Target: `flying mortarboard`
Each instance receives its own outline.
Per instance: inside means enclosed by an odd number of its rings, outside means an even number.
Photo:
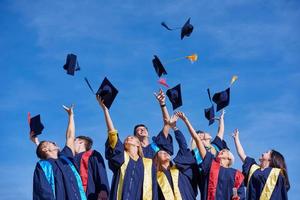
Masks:
[[[172,104],[173,110],[174,110],[179,107],[182,106],[182,102],[181,87],[179,83],[178,85],[172,88],[167,90],[166,92],[166,96],[167,95],[169,99]]]
[[[207,120],[209,120],[209,125],[213,124],[215,120],[215,115],[214,106],[212,102],[209,87],[207,90],[209,98],[210,101],[212,105],[211,106],[211,107],[204,109],[204,113]]]
[[[154,59],[152,61],[154,68],[158,76],[161,77],[163,75],[167,75],[167,73],[159,58],[157,57],[159,56],[154,55]]]
[[[191,34],[193,30],[193,26],[194,25],[190,24],[190,18],[189,18],[184,25],[180,28],[171,28],[164,22],[163,22],[160,24],[166,28],[166,29],[170,31],[174,30],[181,29],[181,40],[185,37],[189,37]]]
[[[230,99],[230,88],[229,86],[226,90],[219,92],[218,92],[214,94],[212,99],[217,105],[217,111],[218,111],[224,108],[229,105]]]
[[[67,74],[74,76],[75,71],[79,71],[80,69],[77,59],[77,56],[74,54],[68,54],[67,56],[65,65],[63,67],[67,72]]]
[[[33,137],[34,137],[42,133],[42,131],[44,128],[43,123],[42,125],[40,115],[37,115],[31,118],[30,115],[30,113],[28,113],[28,120],[30,128],[30,132],[33,132]]]
[[[97,92],[95,93],[90,84],[87,78],[85,78],[85,80],[93,94],[100,96],[104,101],[104,105],[109,109],[111,106],[118,93],[118,91],[106,77],[105,77],[100,86]]]

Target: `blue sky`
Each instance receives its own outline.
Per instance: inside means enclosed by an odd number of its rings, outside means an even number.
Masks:
[[[230,134],[235,128],[239,128],[241,140],[248,155],[258,158],[261,153],[271,148],[278,150],[286,157],[291,184],[290,199],[296,199],[300,193],[299,176],[300,161],[298,157],[299,153],[300,126],[299,120],[300,76],[300,37],[300,2],[295,0],[252,0],[222,1],[210,0],[192,1],[186,0],[160,1],[156,0],[150,1],[107,1],[26,1],[0,0],[0,61],[1,71],[0,110],[1,130],[0,193],[1,199],[31,199],[32,189],[32,176],[36,161],[35,149],[28,136],[27,112],[41,115],[45,128],[39,139],[55,140],[62,147],[64,143],[67,116],[61,105],[75,103],[76,135],[84,134],[94,138],[94,148],[103,153],[106,131],[102,112],[83,80],[86,75],[95,89],[106,75],[120,91],[111,109],[111,115],[122,138],[131,133],[134,125],[138,123],[146,123],[152,135],[156,135],[162,126],[161,113],[153,94],[159,87],[151,61],[154,54],[158,55],[164,61],[194,53],[199,54],[198,62],[191,64],[186,60],[170,63],[165,66],[168,72],[167,81],[172,87],[181,82],[183,95],[183,106],[179,109],[184,111],[197,129],[204,129],[215,135],[217,128],[216,124],[209,127],[202,110],[210,105],[205,88],[209,87],[213,93],[227,88],[232,75],[238,75],[239,79],[232,87],[231,101],[225,116],[225,138],[236,156],[236,154]],[[192,36],[181,41],[179,32],[168,32],[160,26],[161,20],[175,26],[182,26],[189,16],[194,27]],[[67,53],[77,53],[82,70],[73,77],[66,74],[62,67]],[[190,137],[180,121],[178,126],[184,131],[188,141]],[[235,167],[241,168],[240,160],[236,159]],[[166,105],[172,110],[169,101]]]

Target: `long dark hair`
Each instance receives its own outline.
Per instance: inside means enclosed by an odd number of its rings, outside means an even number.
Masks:
[[[271,154],[270,167],[276,168],[280,168],[281,170],[281,174],[283,175],[285,182],[286,189],[288,190],[290,189],[290,185],[288,176],[286,163],[283,155],[277,151],[275,150],[271,150]]]

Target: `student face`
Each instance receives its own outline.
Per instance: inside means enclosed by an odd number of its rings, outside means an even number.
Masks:
[[[140,142],[139,141],[136,137],[132,136],[128,136],[125,140],[124,145],[125,143],[125,149],[127,149],[131,146],[135,146],[138,147],[140,146]]]
[[[44,146],[43,150],[47,152],[53,154],[54,152],[54,154],[58,153],[60,149],[59,148],[56,144],[55,142],[47,141]]]
[[[225,167],[229,167],[232,160],[231,156],[228,150],[226,149],[224,149],[220,151],[217,156],[217,159],[221,160],[220,161],[221,166]]]
[[[263,153],[259,159],[259,160],[261,163],[270,161],[271,157],[271,150],[268,151]]]
[[[74,143],[74,147],[75,153],[79,153],[80,150],[83,145],[84,147],[84,141],[78,138],[76,138]]]
[[[210,146],[212,137],[211,136],[209,133],[200,133],[198,134],[200,138],[204,145],[205,146]]]
[[[136,131],[136,136],[139,137],[148,137],[148,133],[147,128],[143,126],[140,126],[136,128],[135,133]]]
[[[170,161],[170,156],[166,151],[160,150],[158,153],[158,158],[161,163]]]

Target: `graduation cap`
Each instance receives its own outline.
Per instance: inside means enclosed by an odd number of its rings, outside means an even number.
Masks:
[[[37,115],[31,118],[30,115],[30,113],[28,113],[28,120],[30,128],[30,132],[33,132],[33,137],[34,137],[42,133],[42,131],[44,128],[43,123],[42,125],[40,115]]]
[[[229,105],[230,99],[230,88],[229,86],[226,90],[219,92],[218,92],[214,94],[212,99],[217,105],[217,111],[218,111],[224,108]]]
[[[167,90],[166,95],[167,95],[169,99],[172,104],[173,110],[174,110],[179,107],[182,106],[182,102],[181,87],[179,83],[178,85],[172,88]]]
[[[118,91],[106,77],[105,77],[100,86],[97,92],[95,93],[90,84],[87,78],[85,78],[85,80],[93,94],[100,96],[104,101],[104,105],[109,109],[111,106],[114,100],[118,93]]]
[[[68,54],[67,56],[65,65],[63,67],[67,72],[67,74],[74,76],[75,71],[79,71],[80,69],[77,59],[77,56],[74,54]]]
[[[209,87],[207,90],[210,102],[211,102],[211,107],[204,109],[204,113],[207,120],[209,120],[209,125],[213,124],[215,120],[215,115],[214,106],[212,102]]]
[[[159,58],[157,57],[159,56],[154,55],[154,59],[152,61],[154,68],[158,76],[161,77],[163,75],[167,75],[167,73]]]
[[[171,28],[164,22],[161,23],[162,26],[166,28],[166,29],[170,31],[174,30],[181,29],[181,40],[185,37],[189,37],[191,34],[193,30],[193,26],[194,25],[190,24],[190,18],[189,18],[184,25],[180,28]]]

